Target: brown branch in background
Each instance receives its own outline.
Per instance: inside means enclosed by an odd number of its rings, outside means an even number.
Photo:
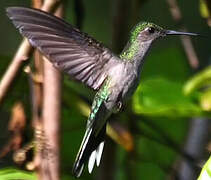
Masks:
[[[7,69],[0,82],[0,103],[1,103],[8,90],[12,83],[15,78],[16,77],[23,62],[29,58],[31,53],[33,49],[30,44],[29,44],[27,39],[23,39],[23,40],[18,49],[12,61]]]
[[[60,120],[61,98],[61,81],[62,81],[60,72],[54,68],[52,64],[47,60],[44,60],[44,72],[43,87],[44,91],[43,92],[43,128],[46,142],[47,142],[48,149],[47,156],[49,156],[49,158],[45,157],[45,153],[44,152],[42,161],[47,161],[48,168],[46,173],[46,171],[45,167],[42,170],[42,179],[48,180],[59,180],[60,174],[60,155],[59,157],[60,152],[59,150],[60,144],[59,140],[60,128]],[[62,4],[61,4],[56,11],[55,15],[59,17],[63,17],[63,8]],[[45,162],[42,162],[42,166],[46,166]]]
[[[21,43],[13,59],[2,78],[0,84],[0,103],[1,103],[8,90],[16,76],[17,76],[19,70],[22,64],[25,60],[29,59],[30,55],[33,50],[32,46],[29,43],[27,39],[24,39]],[[58,0],[45,0],[41,9],[48,12],[51,12],[56,6],[60,1]],[[38,7],[37,3],[32,3],[37,6],[36,7],[36,8]],[[40,2],[39,0],[38,2]]]
[[[47,175],[45,170],[46,168],[45,166],[43,169],[44,171],[42,175],[43,179],[55,179],[55,180],[59,179],[59,160],[60,162],[59,155],[59,140],[60,122],[59,124],[60,116],[60,104],[61,96],[60,89],[61,77],[59,72],[53,67],[51,63],[46,60],[45,62],[44,60],[44,84],[43,105],[43,124],[44,136],[47,143],[48,153],[47,151],[47,156],[50,156],[45,158],[46,154],[44,152],[41,166],[46,165],[44,161],[47,161],[48,168]]]
[[[32,99],[33,124],[34,130],[34,139],[36,151],[35,153],[34,162],[28,163],[28,168],[35,167],[37,173],[38,179],[53,180],[58,180],[60,175],[59,144],[59,136],[60,122],[59,124],[60,116],[60,82],[61,80],[59,72],[53,68],[51,64],[36,50],[34,54],[34,58],[35,72],[33,72],[29,69]],[[63,13],[62,7],[58,7],[60,0],[45,0],[42,6],[41,1],[33,0],[33,6],[44,11],[51,12],[57,9],[56,14],[61,17]],[[43,67],[44,69],[44,75],[43,72]]]
[[[188,36],[181,36],[180,39],[181,37],[182,44],[183,46],[187,56],[190,64],[192,68],[197,69],[199,65],[199,61],[195,51],[193,45],[191,41],[191,38]],[[183,28],[184,29],[180,29],[183,31],[187,31],[187,29]]]
[[[42,89],[41,84],[42,78],[41,80],[42,70],[42,61],[44,61],[39,58],[41,56],[39,52],[36,50],[34,54],[35,58],[35,72],[32,72],[30,67],[28,66],[25,67],[24,70],[29,76],[29,80],[30,84],[32,101],[32,118],[33,126],[35,130],[35,138],[29,143],[20,148],[20,144],[16,149],[15,147],[16,152],[14,153],[13,158],[16,163],[24,163],[22,162],[26,160],[26,153],[31,149],[35,147],[35,145],[38,146],[39,138],[38,140],[37,133],[38,129],[41,129],[40,112],[41,112],[42,100]],[[38,156],[35,155],[34,161],[30,162],[27,162],[26,167],[26,168],[30,170],[34,170],[36,166],[37,158]],[[42,4],[42,0],[35,0],[31,3],[33,3],[33,7],[36,8],[40,9]],[[14,139],[14,142],[16,138],[22,139],[20,132],[18,137],[17,132]],[[27,48],[23,48],[22,53],[27,50]],[[11,130],[11,125],[9,125],[9,130]],[[11,75],[15,75],[15,73],[11,73]],[[14,124],[12,120],[10,124]],[[28,44],[29,46],[28,41],[24,40],[27,42],[27,46]],[[16,128],[15,127],[16,131],[18,130],[17,126]],[[32,49],[30,45],[29,48],[31,48]],[[10,150],[12,149],[10,146]],[[37,146],[36,149],[38,149]]]
[[[29,77],[31,84],[32,95],[33,117],[33,123],[35,131],[35,141],[31,142],[19,150],[20,144],[22,137],[16,133],[15,134],[15,138],[9,143],[3,154],[9,149],[19,149],[17,152],[14,154],[14,158],[19,161],[25,161],[26,152],[30,149],[35,146],[36,152],[35,157],[35,161],[30,167],[32,170],[34,166],[37,170],[38,179],[53,180],[59,180],[59,128],[60,106],[60,80],[60,74],[50,65],[46,63],[45,68],[45,72],[46,76],[45,81],[44,92],[45,96],[44,101],[43,122],[40,116],[42,108],[42,65],[38,63],[42,61],[38,56],[36,51],[35,56],[35,65],[36,73],[31,72],[29,66],[24,70],[29,73]],[[17,75],[20,68],[23,62],[29,58],[33,49],[29,43],[27,39],[24,39],[0,83],[0,102],[6,94],[14,79]],[[39,0],[33,0],[33,7],[44,10],[44,11],[51,12],[57,8],[61,0],[47,0],[43,1]],[[49,158],[48,154],[42,154],[46,148],[41,145],[46,145],[46,140],[44,143],[43,139],[47,139],[49,147],[53,156],[53,158]],[[57,14],[60,16],[64,13],[61,7],[57,9]],[[21,128],[19,126],[15,126],[15,132]],[[17,125],[16,121],[11,120],[11,123]],[[20,119],[17,113],[15,113],[15,117]],[[19,139],[18,143],[13,143],[17,141],[17,137]],[[43,133],[43,129],[45,130],[45,134]],[[45,167],[48,167],[47,172]],[[44,134],[47,136],[43,138]],[[42,8],[41,6],[42,2],[43,2]],[[40,144],[42,147],[38,147]],[[49,82],[51,82],[49,87]],[[10,124],[10,129],[12,127]],[[51,117],[48,116],[51,114]]]
[[[37,50],[35,50],[34,57],[34,66],[35,72],[31,73],[30,79],[32,91],[31,95],[32,99],[32,117],[35,129],[36,127],[36,123],[38,123],[37,121],[40,121],[39,123],[41,123],[41,122],[40,118],[42,107],[42,103],[43,93],[42,95],[43,87],[43,59],[41,53]]]
[[[20,45],[14,57],[2,78],[0,82],[0,103],[1,103],[9,88],[17,75],[20,68],[22,64],[25,60],[29,59],[30,55],[33,50],[32,46],[29,44],[28,40],[24,38],[24,39]],[[56,6],[61,1],[59,0],[45,0],[42,7],[40,8],[43,10],[49,12],[53,11]],[[38,3],[40,3],[40,0],[36,3],[34,3],[32,4],[36,6],[36,8],[38,7]]]
[[[192,68],[197,69],[199,65],[199,61],[195,51],[193,45],[191,41],[191,38],[187,36],[181,36],[180,39],[181,37],[182,44],[184,48],[186,54],[188,58],[189,63]],[[187,30],[182,23],[182,15],[176,0],[167,0],[167,4],[169,5],[170,11],[173,18],[181,27],[180,28],[181,31],[187,31]]]
[[[1,151],[0,154],[0,158],[4,157],[7,153],[13,150],[15,151],[16,150],[20,148],[22,141],[22,136],[23,130],[25,126],[26,122],[26,116],[24,110],[24,108],[21,102],[16,102],[13,107],[12,109],[12,113],[11,118],[9,122],[8,129],[11,133],[12,135],[10,139],[6,145]]]
[[[35,168],[37,172],[38,179],[41,179],[41,170],[40,166],[42,159],[41,152],[44,147],[44,141],[43,124],[41,115],[43,100],[42,102],[43,94],[43,60],[42,56],[38,50],[35,50],[34,57],[34,66],[35,72],[31,72],[31,71],[28,66],[29,75],[29,79],[31,92],[32,108],[32,125],[34,129],[34,144],[36,149],[33,162],[27,164],[31,164],[31,166],[27,166],[28,169],[28,167],[32,169],[31,167]]]
[[[206,132],[208,132],[208,127],[209,127],[208,123],[208,119],[193,118],[190,122],[189,128],[186,141],[183,146],[183,152],[190,155],[191,156],[198,161],[201,157],[203,153],[204,147],[206,143],[206,139],[207,137]],[[194,161],[184,161],[184,159],[180,159],[176,164],[177,168],[177,172],[176,170],[173,175],[175,178],[175,173],[177,173],[178,179],[197,179],[198,173],[196,169],[198,167],[194,165]],[[192,68],[198,68],[198,64],[199,62],[190,39],[190,37],[185,37],[181,36],[183,45],[186,53],[187,55]],[[169,3],[171,13],[176,22],[182,24],[182,16],[179,8],[177,4],[176,0],[167,0],[168,5]],[[181,29],[185,31],[184,24],[183,26],[181,25]]]
[[[41,9],[43,2],[43,0],[32,0],[32,7],[37,9]]]
[[[107,127],[106,132],[109,137],[124,148],[126,151],[130,152],[134,150],[134,141],[133,136],[130,131],[119,122],[114,121],[110,121],[107,125]]]
[[[41,8],[41,10],[48,12],[54,12],[55,10],[61,2],[61,0],[44,0],[43,4]]]

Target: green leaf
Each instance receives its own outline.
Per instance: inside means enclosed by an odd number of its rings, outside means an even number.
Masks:
[[[202,109],[206,111],[211,111],[211,89],[209,88],[208,90],[204,91],[202,95],[201,94],[200,102]]]
[[[198,179],[199,180],[211,180],[211,157],[210,157],[202,169],[202,170]]]
[[[141,75],[142,80],[148,79],[149,77],[153,78],[158,76],[165,77],[171,80],[178,81],[184,81],[189,77],[190,73],[190,69],[187,63],[187,60],[182,50],[175,45],[171,46],[171,43],[165,50],[161,49],[163,50],[156,49],[151,52],[147,58],[146,61],[143,66],[143,71]]]
[[[149,79],[142,82],[138,88],[134,96],[133,97],[133,109],[135,113],[150,116],[160,116],[173,117],[177,116],[182,117],[191,117],[199,115],[203,114],[202,113],[200,106],[193,101],[193,96],[186,96],[183,94],[182,87],[183,87],[182,83],[175,82],[167,80],[163,78],[156,78],[152,79]]]
[[[26,171],[18,170],[20,169],[8,168],[4,168],[6,169],[1,169],[0,172],[0,179],[3,180],[35,180],[37,179],[35,173],[30,173]]]
[[[161,167],[160,167],[157,165],[153,163],[147,162],[143,163],[142,163],[138,166],[136,166],[137,170],[140,174],[140,176],[139,174],[140,179],[144,179],[157,180],[165,179],[165,175],[164,171],[162,171]]]
[[[187,82],[184,87],[184,92],[185,94],[189,94],[199,89],[200,88],[204,87],[211,84],[211,66],[208,67],[202,71],[197,74],[192,78],[188,81]]]
[[[200,0],[200,13],[203,18],[207,18],[211,15],[210,14],[209,10],[207,6],[207,2],[204,0]]]

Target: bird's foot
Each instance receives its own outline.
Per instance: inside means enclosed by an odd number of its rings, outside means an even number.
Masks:
[[[120,101],[119,100],[116,104],[114,113],[117,113],[121,110],[122,106],[122,102]]]

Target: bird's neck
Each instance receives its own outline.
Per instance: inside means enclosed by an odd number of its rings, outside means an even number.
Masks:
[[[127,61],[133,63],[134,63],[135,67],[140,68],[140,67],[144,60],[144,58],[146,55],[151,45],[152,41],[140,42],[136,41],[132,42],[129,41],[125,47],[120,55],[120,57],[123,61]]]

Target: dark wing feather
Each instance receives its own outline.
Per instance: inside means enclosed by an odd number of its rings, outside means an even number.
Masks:
[[[65,72],[76,79],[83,82],[94,89],[98,89],[106,78],[106,71],[104,70],[105,64],[112,58],[112,53],[106,48],[101,44],[86,34],[81,32],[80,31],[64,21],[54,16],[39,10],[21,7],[11,7],[7,9],[7,14],[14,24],[19,30],[21,34],[29,39],[30,43],[41,51],[56,67]]]

